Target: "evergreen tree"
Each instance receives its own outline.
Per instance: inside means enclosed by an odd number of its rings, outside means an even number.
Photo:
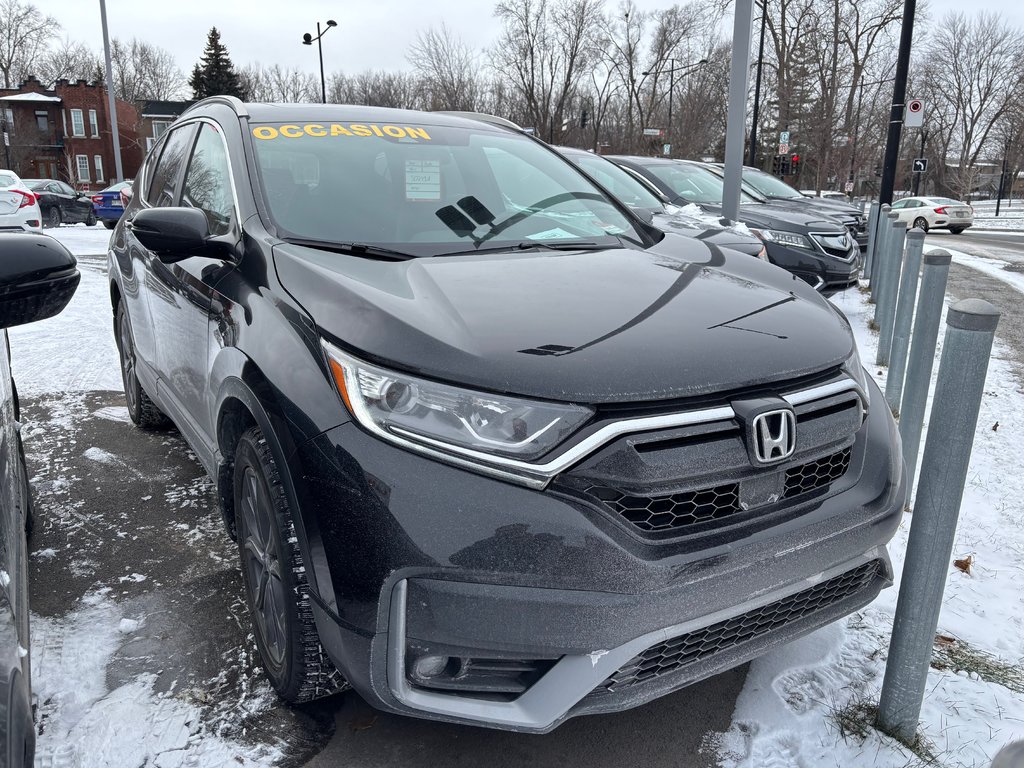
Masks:
[[[195,66],[189,81],[195,100],[217,95],[230,95],[245,100],[246,96],[240,80],[228,55],[226,47],[221,43],[219,31],[213,26],[208,35],[206,47],[200,60]]]

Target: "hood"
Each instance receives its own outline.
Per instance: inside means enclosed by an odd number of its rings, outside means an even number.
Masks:
[[[791,211],[795,211],[817,216],[824,215],[843,221],[858,221],[863,215],[858,208],[845,203],[817,198],[802,197],[804,198],[770,198],[768,204]]]
[[[748,226],[756,228],[769,228],[797,232],[804,234],[811,231],[818,232],[833,232],[840,234],[847,231],[840,221],[817,212],[793,210],[764,203],[745,203],[740,206],[739,221]],[[720,206],[703,206],[708,210],[719,214],[722,210]]]
[[[674,206],[654,213],[649,223],[667,233],[672,233],[696,239],[722,247],[731,248],[745,254],[756,256],[762,249],[763,243],[750,232],[744,224],[735,223],[731,225],[727,220],[717,218],[703,212],[696,206],[691,205],[681,209]]]
[[[371,361],[440,380],[490,390],[559,401],[594,403],[650,401],[715,393],[815,373],[846,360],[855,348],[850,330],[840,318],[804,281],[759,260],[687,238],[667,234],[660,243],[645,251],[628,248],[591,252],[539,252],[421,258],[400,262],[376,261],[288,244],[274,246],[275,269],[284,288],[304,307],[327,340]]]

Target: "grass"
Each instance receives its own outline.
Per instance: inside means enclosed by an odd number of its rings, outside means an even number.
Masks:
[[[943,635],[938,635],[934,643],[931,667],[940,671],[944,670],[976,676],[984,681],[996,683],[1016,693],[1024,693],[1024,667],[1003,661],[999,658],[978,650],[959,640]]]
[[[844,741],[852,740],[861,745],[872,733],[885,734],[877,726],[878,709],[877,704],[865,698],[856,698],[842,708],[831,710],[830,715]],[[885,736],[897,740],[918,758],[907,766],[927,766],[940,764],[938,755],[932,745],[919,733],[912,742],[908,743],[898,738]]]

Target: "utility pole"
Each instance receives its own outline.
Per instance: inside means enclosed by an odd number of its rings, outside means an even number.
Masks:
[[[736,221],[739,215],[745,127],[745,116],[748,91],[751,40],[753,20],[752,16],[753,0],[736,0],[734,8],[734,28],[726,131],[725,164],[723,179],[723,217]]]
[[[763,63],[763,57],[766,21],[766,3],[760,3],[761,19],[757,69],[754,98],[752,112],[752,119],[749,144],[748,166],[756,166],[757,138],[757,132]]]
[[[899,48],[885,154],[883,164],[883,172],[880,193],[880,204],[892,204],[893,194],[905,108],[906,88],[911,50],[916,0],[904,0],[904,7]]]
[[[108,99],[109,118],[111,127],[115,164],[116,181],[119,182],[124,180],[121,152],[113,75],[105,4],[105,0],[99,0],[100,6],[103,41],[104,46],[106,86]]]
[[[1000,214],[1001,201],[1005,191],[1005,182],[1007,171],[1007,158],[1010,148],[1008,143],[1005,148],[998,188],[995,216],[998,217]]]

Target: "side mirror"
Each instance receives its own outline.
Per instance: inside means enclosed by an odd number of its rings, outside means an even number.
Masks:
[[[61,243],[48,235],[24,233],[0,234],[0,329],[45,319],[60,313],[72,297],[80,281],[80,276],[75,258]]]
[[[224,250],[222,243],[210,242],[209,224],[205,213],[195,208],[179,207],[143,208],[127,224],[135,238],[146,248],[154,252],[163,263],[172,263],[196,256],[213,256]]]

